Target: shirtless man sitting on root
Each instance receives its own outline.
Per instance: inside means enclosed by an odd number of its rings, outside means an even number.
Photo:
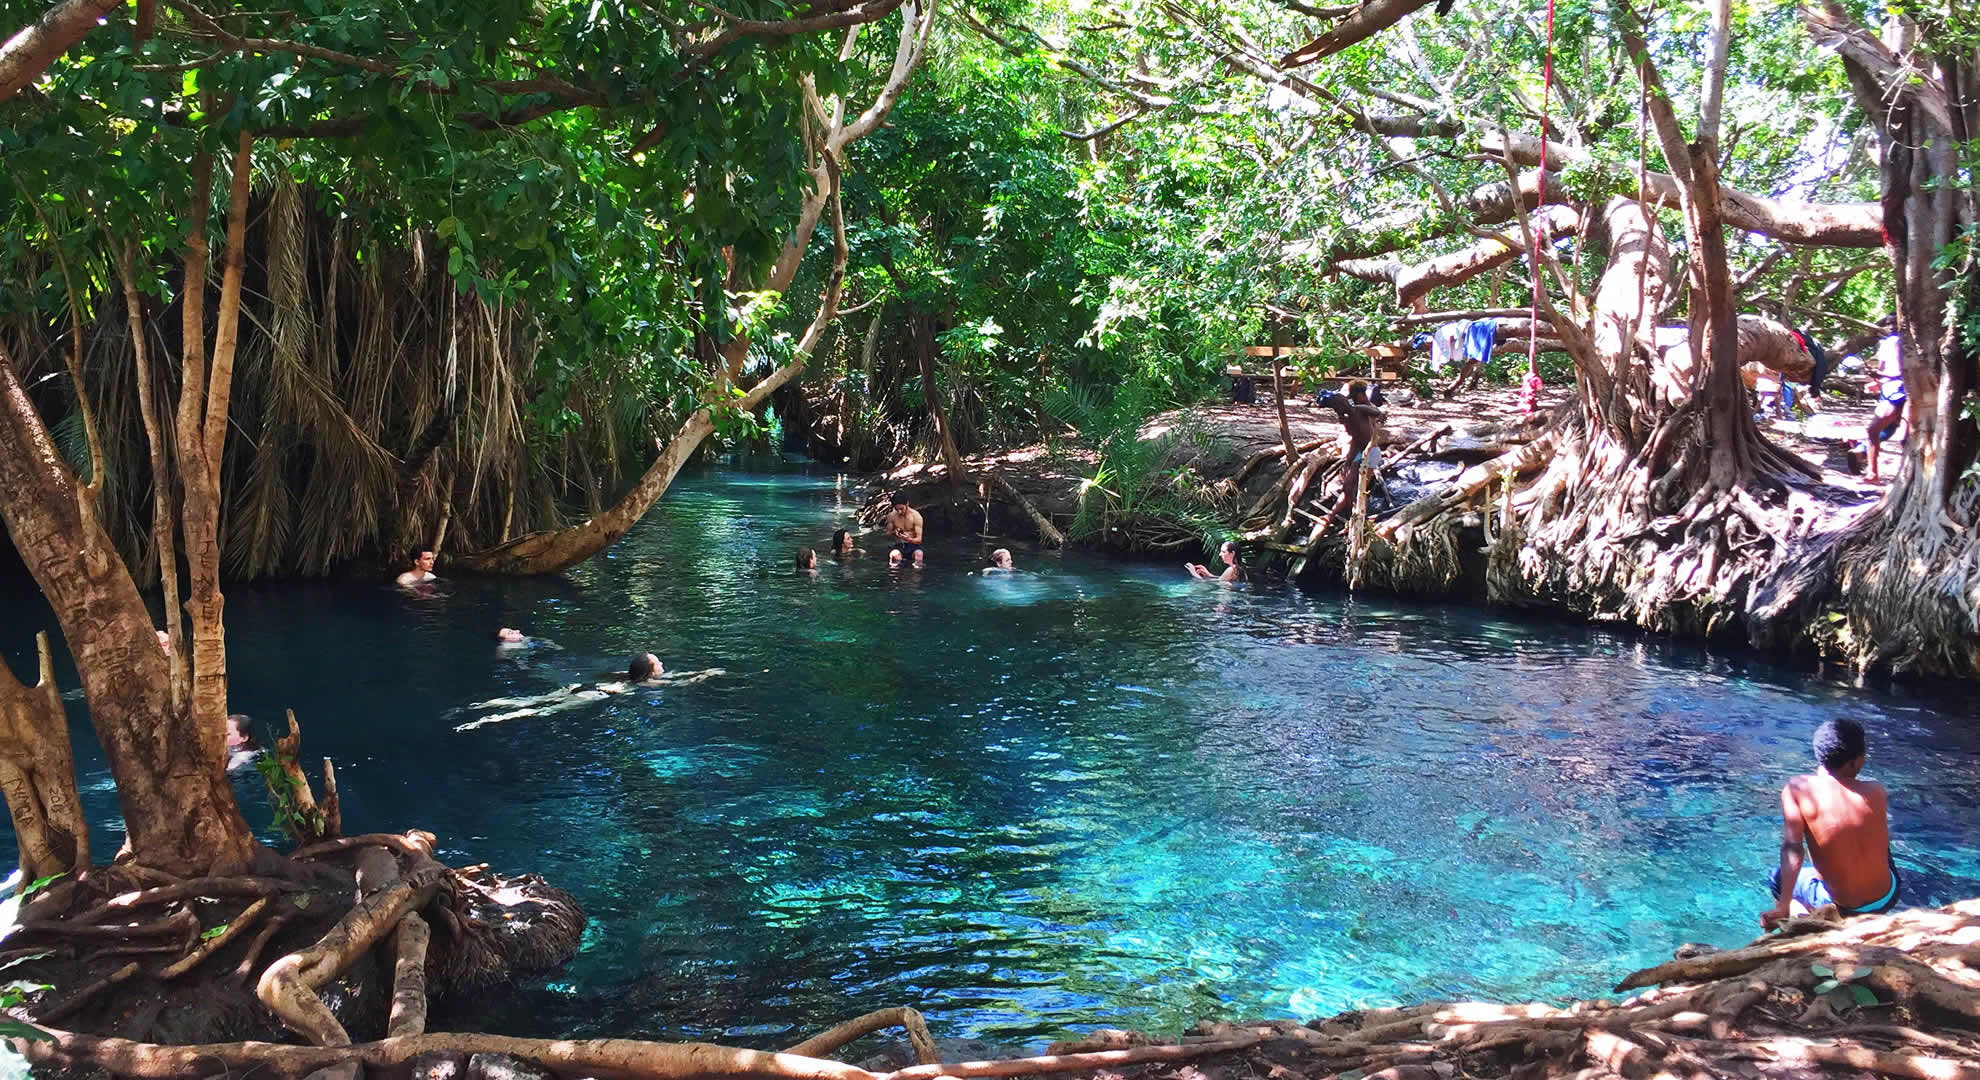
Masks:
[[[898,540],[890,551],[889,558],[894,565],[906,559],[919,567],[923,562],[922,542],[924,525],[922,515],[912,508],[910,500],[905,492],[897,492],[892,499],[893,507],[885,521],[886,530]]]
[[[1888,796],[1883,785],[1857,777],[1866,759],[1864,730],[1859,722],[1845,718],[1824,723],[1814,736],[1814,749],[1822,767],[1815,773],[1792,778],[1780,792],[1784,824],[1779,864],[1767,883],[1777,904],[1759,915],[1762,927],[1769,930],[1790,916],[1833,903],[1846,915],[1887,911],[1897,905],[1902,887],[1889,853]],[[1804,844],[1811,864],[1804,864]]]

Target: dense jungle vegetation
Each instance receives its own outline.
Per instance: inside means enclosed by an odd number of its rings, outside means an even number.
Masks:
[[[1486,150],[1498,133],[1550,132],[1569,152],[1558,181],[1583,204],[1666,165],[1618,25],[1639,15],[1602,4],[1564,3],[1550,29],[1542,6],[1467,3],[1396,20],[1394,27],[1305,65],[1278,63],[1345,11],[1266,2],[1192,9],[1172,3],[980,5],[939,10],[885,120],[831,152],[848,250],[842,303],[774,409],[736,410],[737,393],[793,358],[831,271],[830,232],[805,223],[827,116],[806,106],[808,93],[856,116],[882,93],[900,43],[888,2],[798,10],[674,5],[249,5],[208,12],[186,2],[117,10],[5,104],[3,340],[67,460],[88,476],[97,429],[107,526],[133,565],[155,566],[135,337],[148,337],[157,390],[174,382],[188,237],[226,226],[227,164],[249,136],[240,351],[222,481],[228,575],[318,574],[444,536],[444,551],[477,551],[611,507],[653,463],[654,449],[705,404],[717,442],[747,441],[759,426],[864,469],[1062,433],[1054,414],[1132,425],[1153,409],[1214,393],[1235,350],[1265,340],[1321,345],[1323,367],[1398,333],[1392,252],[1414,261],[1461,251],[1503,213],[1505,166]],[[1760,5],[1734,11],[1726,70],[1723,180],[1745,192],[1836,204],[1878,198],[1880,140],[1839,59],[1790,7]],[[1831,347],[1856,344],[1894,309],[1890,261],[1870,246],[1818,247],[1761,230],[1728,240],[1741,307],[1812,327]],[[1703,80],[1704,8],[1649,11],[1648,48],[1671,101],[1696,101]],[[1525,306],[1528,276],[1517,262],[1438,290],[1437,309]],[[1584,289],[1603,265],[1563,240]],[[48,8],[29,1],[7,6],[7,25],[25,26]],[[794,273],[772,264],[787,241],[811,252]],[[1682,242],[1677,202],[1666,190],[1662,228]],[[1950,23],[1920,11],[1917,24],[1943,35]]]

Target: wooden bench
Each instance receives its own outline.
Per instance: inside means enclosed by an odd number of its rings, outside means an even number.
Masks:
[[[1361,352],[1370,359],[1367,371],[1341,372],[1312,378],[1315,387],[1343,387],[1351,381],[1360,380],[1377,383],[1398,383],[1406,378],[1408,349],[1399,343],[1364,347]],[[1244,351],[1245,358],[1282,359],[1323,355],[1327,350],[1312,346],[1266,346],[1247,346]],[[1247,370],[1246,364],[1230,364],[1225,370],[1232,380],[1234,391],[1240,378],[1250,377],[1263,400],[1269,401],[1274,382],[1270,365],[1263,370]],[[1282,385],[1289,401],[1306,393],[1309,388],[1304,380],[1285,367],[1280,367]]]

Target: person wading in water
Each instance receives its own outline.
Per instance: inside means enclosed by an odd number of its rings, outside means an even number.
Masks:
[[[1772,929],[1800,907],[1809,911],[1834,902],[1845,915],[1882,912],[1897,906],[1902,887],[1889,851],[1888,794],[1882,784],[1858,778],[1866,757],[1864,728],[1857,721],[1848,718],[1828,721],[1817,730],[1812,744],[1822,767],[1815,773],[1792,778],[1780,791],[1784,826],[1779,863],[1767,884],[1777,903],[1759,916],[1763,929]],[[1804,844],[1811,864],[1804,864]]]
[[[912,508],[910,499],[903,491],[893,497],[893,507],[886,520],[886,528],[897,540],[889,557],[897,553],[900,559],[919,565],[923,562],[922,542],[924,525],[922,515]]]

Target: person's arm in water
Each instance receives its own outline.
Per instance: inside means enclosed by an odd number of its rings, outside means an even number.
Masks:
[[[1783,834],[1780,848],[1778,889],[1775,906],[1759,916],[1763,930],[1770,930],[1790,915],[1794,888],[1805,858],[1805,823],[1796,790],[1796,782],[1791,781],[1782,788],[1781,797],[1783,820]]]

